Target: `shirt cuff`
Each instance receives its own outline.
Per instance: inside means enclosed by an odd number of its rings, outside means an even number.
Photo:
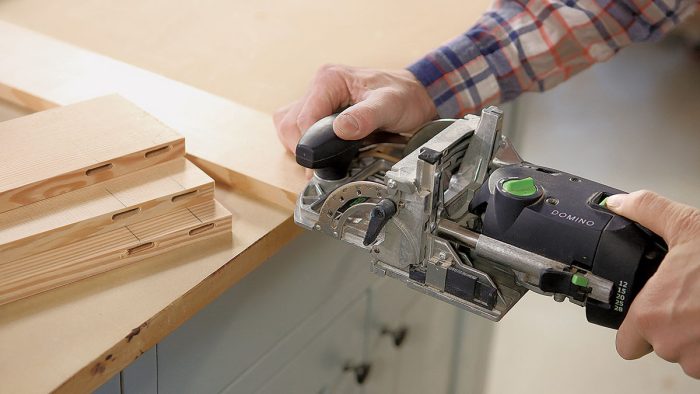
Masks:
[[[435,103],[439,116],[445,118],[462,117],[469,113],[475,113],[485,106],[498,102],[500,97],[499,85],[492,68],[486,60],[477,46],[467,33],[434,50],[407,68],[424,86]]]

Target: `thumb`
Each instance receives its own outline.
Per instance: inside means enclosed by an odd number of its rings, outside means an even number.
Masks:
[[[333,125],[336,135],[343,139],[350,140],[355,140],[362,139],[376,130],[390,125],[398,112],[398,108],[393,108],[391,101],[383,94],[379,92],[375,92],[368,96],[365,100],[361,101],[342,112],[335,120]]]
[[[620,194],[611,196],[606,199],[606,207],[615,213],[637,222],[662,237],[669,245],[677,243],[679,237],[683,235],[692,221],[698,222],[697,210],[689,206],[672,201],[653,192],[645,190],[641,190],[628,194]]]

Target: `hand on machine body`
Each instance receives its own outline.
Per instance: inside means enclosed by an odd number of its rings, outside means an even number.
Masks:
[[[668,13],[631,13],[629,17],[659,28],[647,35],[641,29],[619,40],[596,36],[596,31],[586,35],[591,42],[566,41],[573,37],[557,22],[568,18],[553,18],[555,24],[540,20],[540,25],[547,25],[558,47],[580,52],[580,56],[571,56],[572,67],[536,70],[536,74],[549,76],[543,80],[528,80],[514,91],[509,78],[513,74],[488,68],[482,55],[478,55],[479,37],[494,39],[491,35],[470,36],[463,43],[459,38],[430,54],[407,70],[384,71],[344,66],[324,66],[317,72],[307,93],[299,100],[274,113],[274,120],[280,140],[291,153],[303,132],[318,120],[342,108],[346,108],[334,123],[335,134],[344,139],[360,139],[377,129],[402,133],[410,133],[437,116],[461,116],[463,112],[477,113],[479,108],[494,103],[511,99],[525,91],[544,90],[552,87],[597,61],[604,61],[630,42],[656,39],[689,13],[693,0],[675,4],[674,12],[681,18],[671,18]],[[649,192],[636,192],[608,198],[608,206],[613,212],[638,222],[663,237],[669,247],[668,254],[657,272],[638,295],[618,333],[617,352],[625,359],[635,359],[653,351],[666,360],[679,363],[688,375],[700,379],[700,213],[697,209],[674,202]],[[514,20],[522,24],[536,23],[528,18],[515,18],[510,14],[522,12],[517,3],[501,2],[495,10],[503,19]],[[496,35],[505,30],[485,16],[474,28]],[[451,78],[428,79],[422,71],[437,63],[444,68],[443,73]],[[443,47],[461,55],[462,66],[455,65],[453,57],[447,65]],[[443,83],[450,84],[451,95],[437,99]],[[476,53],[474,59],[458,52],[458,47]],[[467,87],[480,86],[480,97],[472,95]],[[508,43],[509,37],[495,37],[507,45],[521,41],[519,37]],[[605,14],[603,25],[618,18],[615,14]],[[516,73],[523,71],[517,67],[522,59],[510,59]],[[455,97],[459,105],[459,113],[447,114],[454,106]],[[596,59],[588,56],[593,45],[599,50]],[[534,9],[549,1],[534,1],[528,6]],[[558,53],[551,48],[542,56],[553,58]],[[490,76],[477,79],[484,67]],[[600,51],[604,44],[613,47],[611,52]],[[510,26],[512,31],[525,30],[525,26]],[[545,67],[552,62],[538,62]],[[499,90],[508,85],[509,92]]]
[[[639,358],[652,351],[665,360],[678,363],[689,376],[700,379],[700,210],[667,199],[649,191],[639,191],[630,194],[609,197],[606,204],[609,209],[641,224],[663,237],[669,248],[668,253],[656,272],[637,296],[617,334],[616,347],[621,357],[629,360]]]
[[[338,116],[333,125],[337,135],[343,139],[352,140],[361,139],[377,129],[399,133],[410,133],[437,116],[435,105],[423,86],[408,70],[377,70],[336,65],[328,65],[320,68],[314,77],[307,93],[299,100],[277,111],[273,118],[280,139],[289,152],[294,152],[296,145],[304,131],[320,119],[334,113],[340,108],[349,107]]]

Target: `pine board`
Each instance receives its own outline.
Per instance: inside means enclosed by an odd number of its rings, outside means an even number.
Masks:
[[[10,262],[0,264],[0,305],[26,297],[139,261],[200,240],[231,232],[231,214],[217,202],[213,200],[187,208],[179,208],[169,213],[100,234],[85,238],[67,245]]]
[[[187,141],[187,154],[224,168],[228,179],[245,185],[241,190],[262,199],[287,207],[293,206],[297,196],[307,182],[303,168],[297,165],[292,155],[287,153],[279,142],[270,116],[212,94],[133,66],[53,39],[5,22],[0,21],[0,52],[4,58],[0,62],[0,98],[36,111],[71,104],[95,97],[116,93],[137,105],[183,135]]]
[[[65,193],[179,157],[184,155],[184,138],[130,102],[116,95],[110,95],[34,114],[0,123],[0,213]]]
[[[163,163],[64,194],[30,204],[0,214],[0,263],[12,261],[33,254],[52,249],[101,232],[107,231],[163,214],[170,210],[188,205],[193,205],[213,199],[214,187],[213,180],[202,171],[184,158],[178,159]]]

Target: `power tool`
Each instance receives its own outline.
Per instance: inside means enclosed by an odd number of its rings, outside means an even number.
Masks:
[[[499,321],[528,290],[584,306],[588,322],[616,329],[620,326],[635,296],[654,273],[667,252],[667,246],[660,237],[642,226],[610,211],[605,206],[605,198],[623,191],[568,173],[523,161],[502,132],[503,112],[495,106],[481,111],[481,116],[469,115],[461,119],[442,119],[430,122],[411,136],[378,131],[359,141],[342,140],[333,132],[333,121],[337,114],[321,119],[304,134],[296,148],[296,161],[303,167],[314,169],[314,176],[298,198],[294,214],[296,223],[310,230],[318,231],[368,251],[372,273],[401,280],[409,287],[492,320]]]

